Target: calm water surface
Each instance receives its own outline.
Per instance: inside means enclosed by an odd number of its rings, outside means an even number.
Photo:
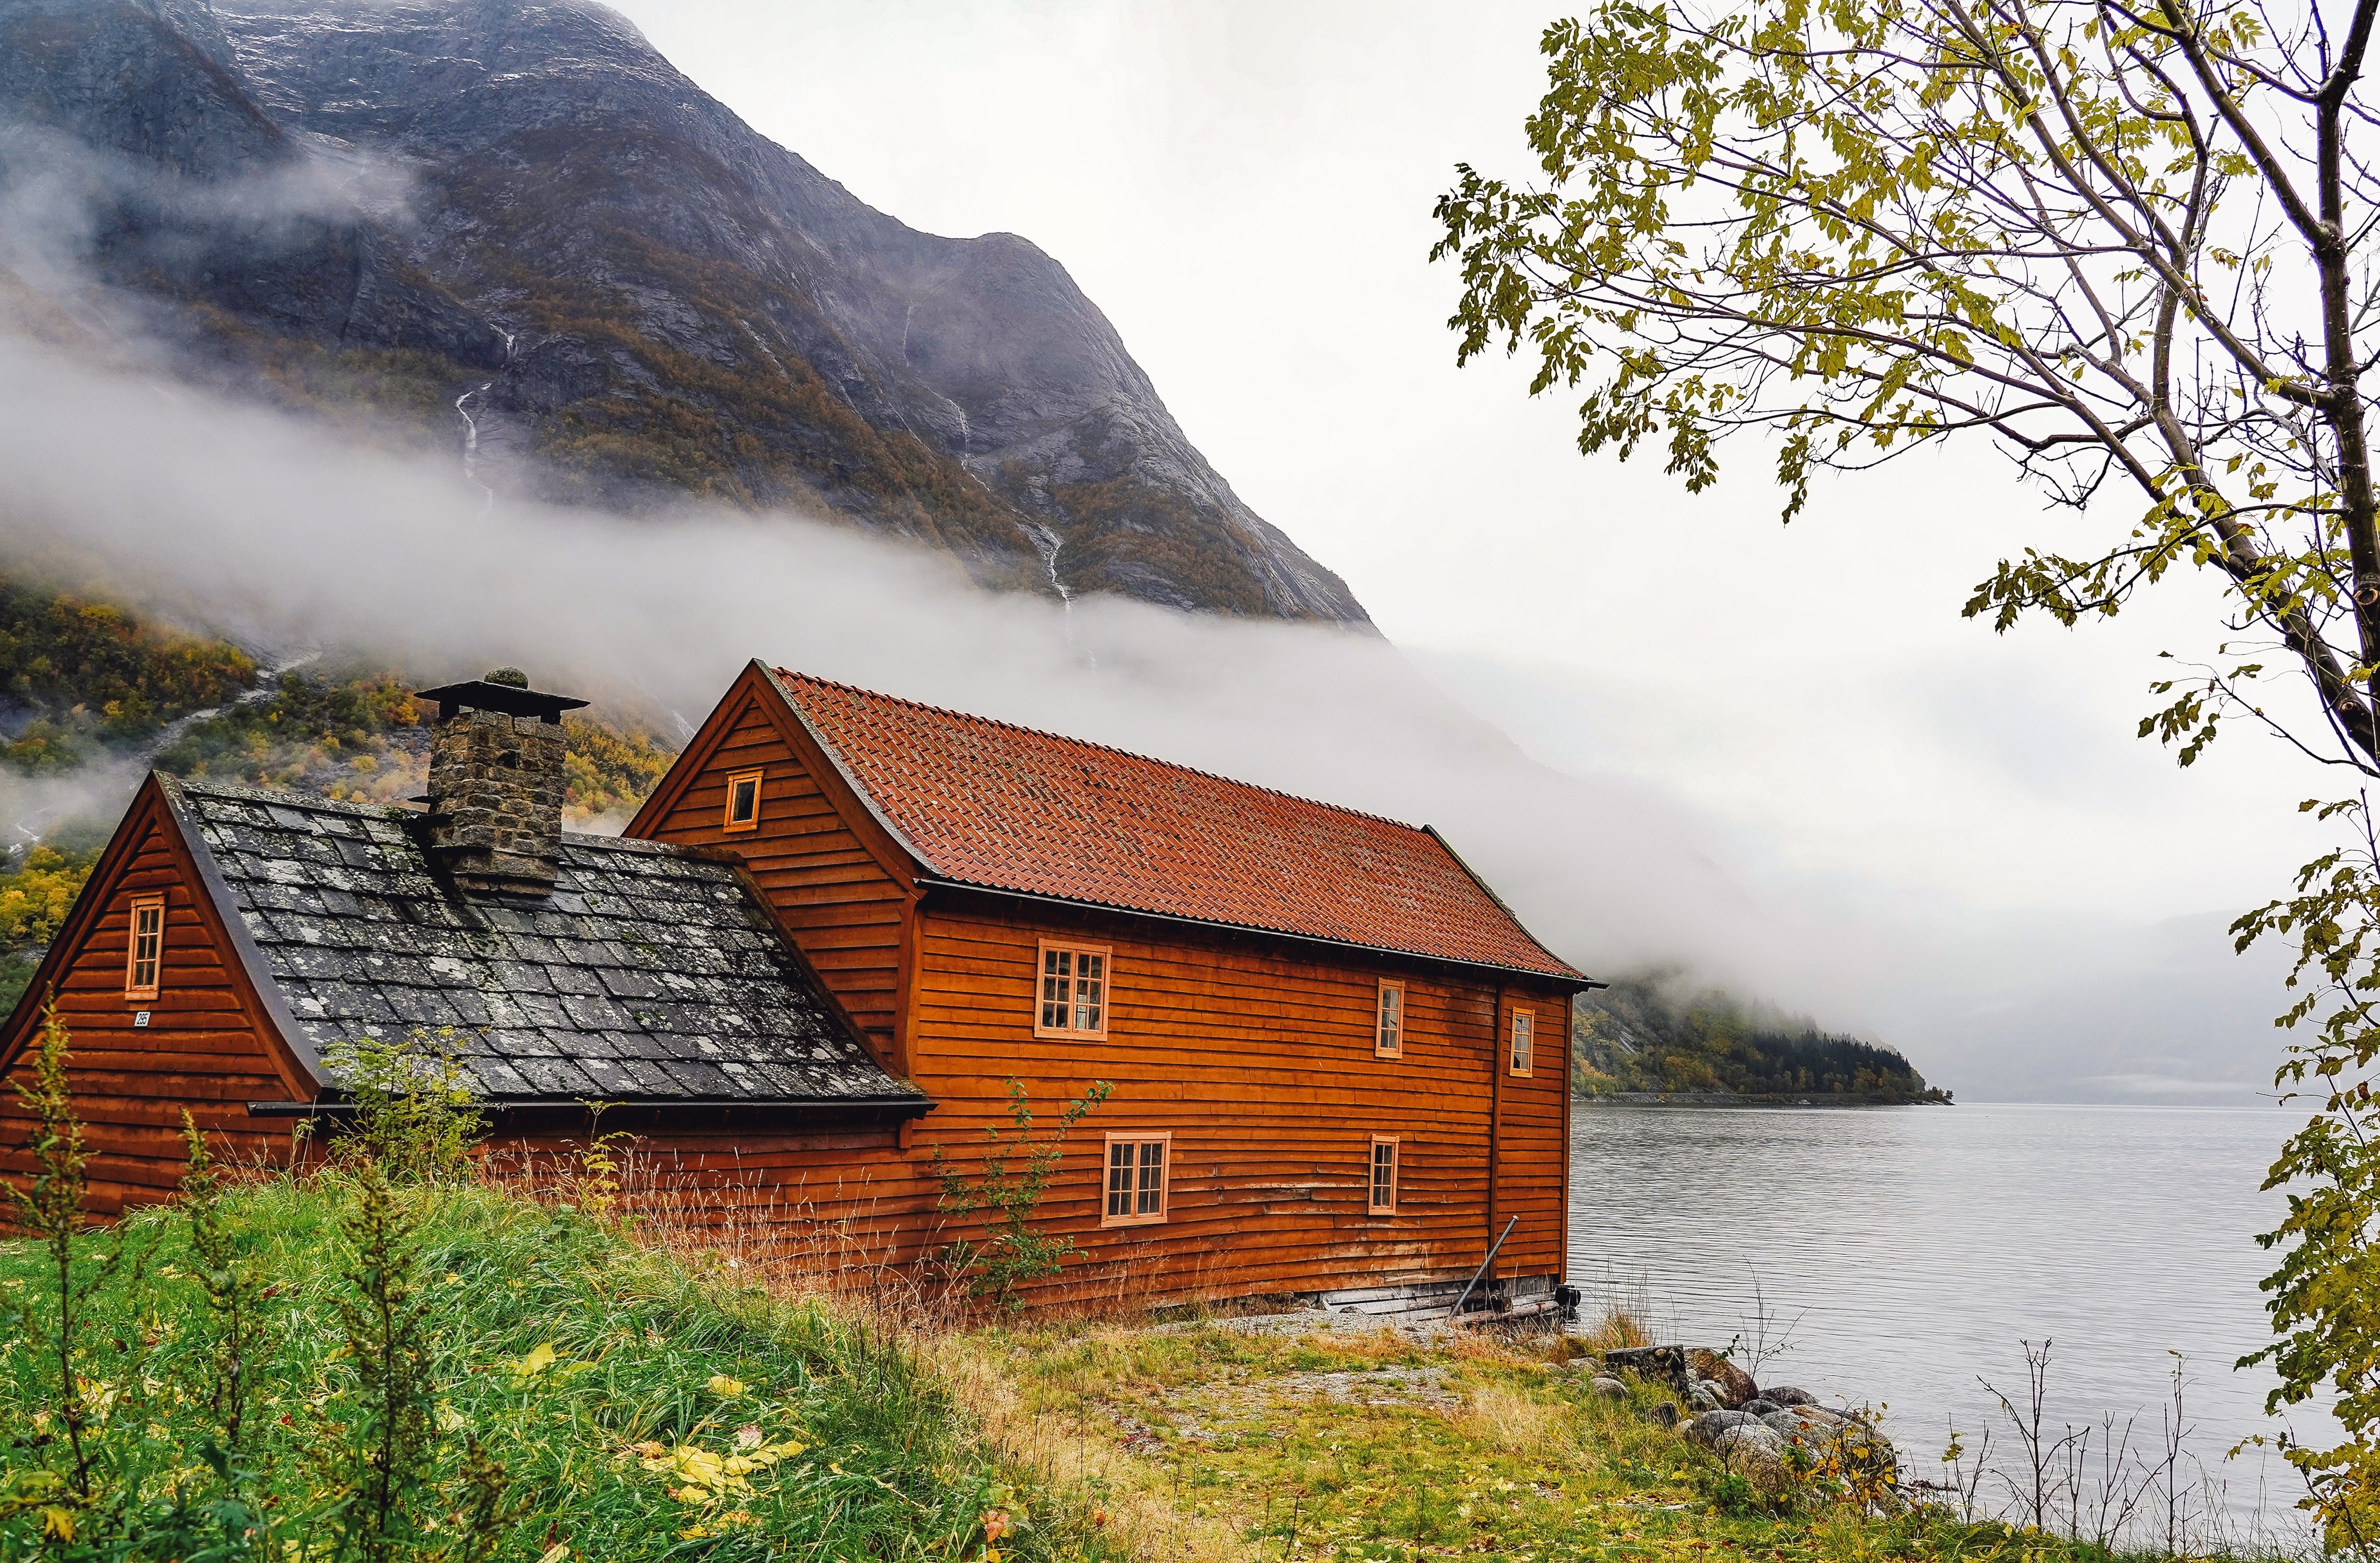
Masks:
[[[2140,1413],[2147,1442],[2155,1442],[2180,1351],[2194,1452],[2225,1484],[2234,1514],[2254,1509],[2261,1482],[2267,1519],[2279,1521],[2300,1492],[2288,1467],[2253,1451],[2226,1465],[2223,1453],[2248,1434],[2271,1428],[2261,1409],[2272,1377],[2230,1364],[2271,1338],[2257,1283],[2273,1261],[2252,1239],[2277,1222],[2280,1196],[2256,1192],[2282,1138],[2300,1121],[2290,1110],[1986,1105],[1860,1110],[1581,1107],[1573,1112],[1571,1276],[1587,1290],[1589,1313],[1609,1297],[1645,1299],[1664,1339],[1718,1344],[1754,1334],[1755,1278],[1776,1333],[1790,1327],[1791,1347],[1760,1379],[1888,1407],[1888,1423],[1911,1466],[1932,1464],[1952,1423],[1971,1435],[1996,1412],[1979,1376],[2013,1392],[2024,1384],[2020,1340],[2055,1341],[2052,1417],[2078,1422]],[[2325,1415],[2291,1414],[2299,1435],[2321,1439],[2337,1432]]]

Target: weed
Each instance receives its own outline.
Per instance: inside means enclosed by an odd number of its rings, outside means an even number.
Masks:
[[[630,1242],[626,1224],[476,1184],[437,1153],[446,1119],[398,1107],[382,1124],[428,1123],[427,1145],[366,1127],[323,1170],[223,1181],[194,1132],[182,1208],[130,1211],[111,1236],[80,1230],[81,1133],[65,1092],[66,1036],[58,1027],[28,1086],[47,1148],[22,1202],[48,1221],[31,1242],[0,1243],[0,1291],[18,1327],[0,1339],[0,1557],[145,1563],[472,1563],[798,1556],[813,1563],[1106,1563],[1119,1549],[1103,1500],[987,1446],[913,1338],[844,1305]],[[76,1407],[89,1496],[77,1490],[60,1406]],[[73,1307],[55,1306],[63,1274]]]
[[[453,1183],[463,1180],[469,1172],[473,1151],[487,1129],[485,1118],[475,1105],[471,1077],[462,1062],[450,1032],[416,1032],[406,1043],[387,1044],[370,1038],[332,1046],[324,1060],[353,1105],[349,1133],[334,1143],[334,1150],[348,1159],[361,1157],[379,1166],[382,1177],[395,1183]]]
[[[1080,1251],[1071,1239],[1044,1232],[1032,1224],[1040,1202],[1060,1164],[1066,1134],[1111,1093],[1111,1083],[1097,1082],[1062,1109],[1054,1132],[1034,1138],[1034,1115],[1023,1084],[1013,1078],[1008,1081],[1012,1126],[1005,1141],[997,1124],[986,1130],[987,1150],[972,1178],[946,1162],[937,1145],[932,1159],[941,1185],[941,1209],[961,1217],[984,1215],[988,1226],[981,1242],[963,1238],[946,1246],[942,1260],[953,1275],[966,1278],[970,1294],[1014,1312],[1018,1286],[1059,1273],[1065,1259]],[[1012,1160],[1021,1156],[1022,1167],[1012,1170]]]
[[[103,1278],[79,1275],[75,1249],[84,1223],[89,1153],[82,1125],[72,1109],[67,1074],[70,1038],[51,993],[44,1006],[42,1035],[30,1081],[17,1081],[13,1087],[37,1123],[30,1147],[37,1167],[30,1190],[6,1189],[18,1223],[33,1235],[44,1257],[56,1312],[45,1319],[30,1292],[20,1301],[20,1323],[25,1339],[42,1341],[54,1366],[53,1413],[67,1441],[68,1463],[64,1481],[74,1501],[88,1506],[92,1496],[91,1460],[86,1438],[90,1412],[76,1364],[79,1334],[91,1292]],[[44,1525],[52,1533],[72,1533],[72,1519],[55,1506],[45,1506]]]

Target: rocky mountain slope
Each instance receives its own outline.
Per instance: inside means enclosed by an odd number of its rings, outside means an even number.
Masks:
[[[0,256],[19,292],[98,278],[104,291],[62,306],[71,319],[131,307],[142,338],[168,337],[192,373],[308,406],[366,407],[394,425],[472,443],[478,480],[539,497],[654,511],[690,492],[745,505],[823,504],[867,527],[950,551],[985,585],[1060,592],[1111,591],[1178,607],[1257,616],[1364,623],[1345,585],[1251,511],[1190,444],[1109,322],[1054,260],[1015,235],[948,239],[908,229],[755,131],[669,66],[624,18],[579,0],[0,0],[0,177],[7,188]]]

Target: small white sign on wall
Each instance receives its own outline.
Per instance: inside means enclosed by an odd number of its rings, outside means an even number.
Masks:
[[[144,1029],[150,1025],[151,1018],[151,1012],[143,1010],[136,1012],[134,1019],[134,1026]]]

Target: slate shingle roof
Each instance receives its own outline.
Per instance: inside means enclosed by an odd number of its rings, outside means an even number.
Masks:
[[[930,872],[951,880],[1581,981],[1581,974],[1543,947],[1431,831],[1111,748],[777,670],[776,678],[809,727]]]
[[[212,861],[273,984],[318,1059],[337,1042],[401,1041],[417,1029],[450,1034],[482,1094],[492,1098],[839,1102],[925,1100],[917,1087],[884,1072],[819,995],[734,867],[661,844],[565,833],[558,885],[548,901],[457,895],[434,880],[402,810],[334,803],[298,794],[160,779],[187,830]]]

